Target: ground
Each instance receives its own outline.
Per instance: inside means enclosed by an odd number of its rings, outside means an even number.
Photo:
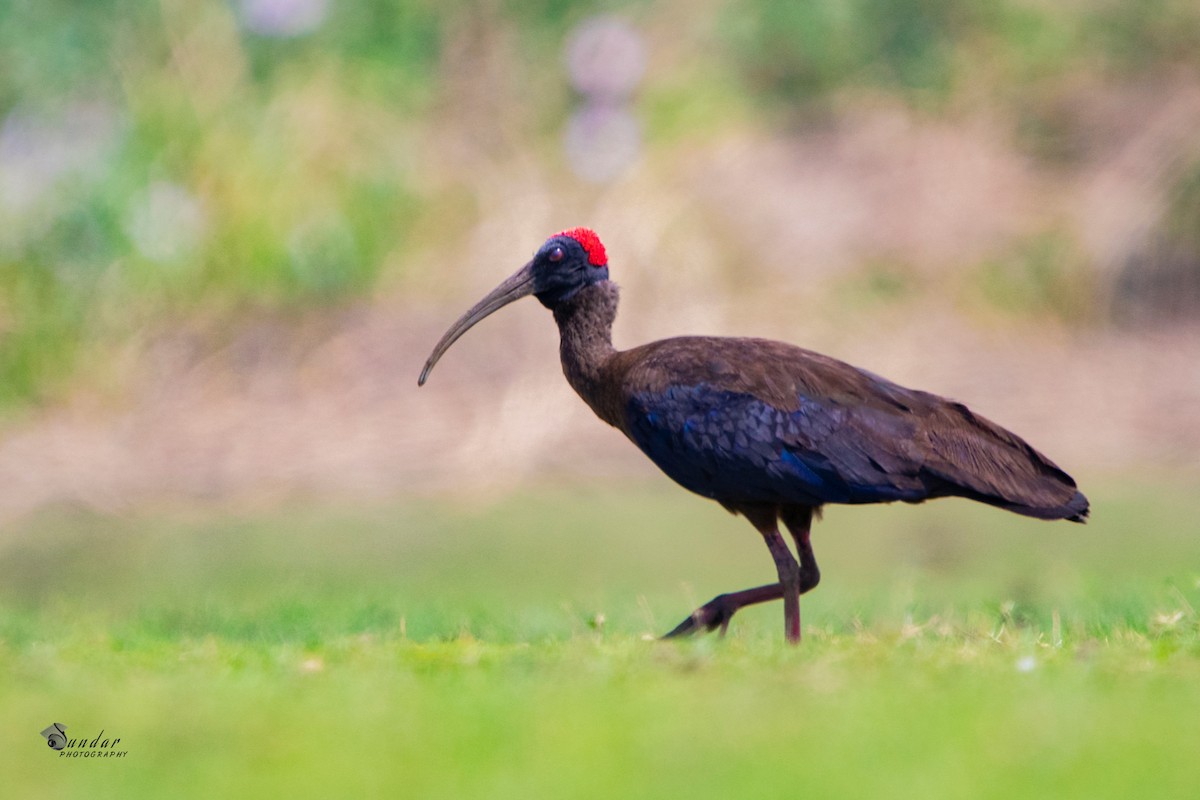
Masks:
[[[919,507],[832,508],[813,534],[825,582],[802,602],[806,639],[797,650],[784,645],[779,605],[746,610],[735,618],[728,637],[664,643],[653,639],[710,595],[769,580],[770,558],[745,522],[667,485],[558,487],[497,502],[445,497],[398,504],[232,514],[174,508],[119,517],[65,509],[31,518],[5,543],[0,565],[0,712],[6,783],[15,796],[151,797],[168,784],[176,796],[651,797],[741,797],[808,791],[818,797],[1191,797],[1199,735],[1193,712],[1200,702],[1200,576],[1195,559],[1196,505],[1190,489],[1096,481],[1092,524],[1040,523],[960,500]],[[117,760],[61,759],[38,733],[55,721],[75,735],[119,737],[128,755]]]

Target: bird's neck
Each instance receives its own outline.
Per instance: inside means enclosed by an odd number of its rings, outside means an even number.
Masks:
[[[606,280],[582,288],[569,299],[555,306],[553,312],[560,331],[560,353],[563,370],[568,382],[602,419],[616,425],[607,398],[606,369],[616,352],[611,340],[611,332],[619,300],[619,290],[616,284]]]

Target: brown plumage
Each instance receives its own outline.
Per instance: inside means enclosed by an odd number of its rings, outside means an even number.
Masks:
[[[471,325],[510,301],[531,293],[552,310],[560,332],[562,368],[570,384],[600,418],[620,430],[676,482],[747,517],[763,535],[776,565],[780,582],[714,598],[667,635],[681,635],[702,628],[724,630],[734,612],[743,606],[782,597],[785,602],[785,631],[790,642],[800,640],[799,595],[817,585],[820,576],[808,537],[814,513],[825,503],[918,502],[957,495],[1037,518],[1085,521],[1089,503],[1069,475],[1019,437],[953,401],[925,392],[908,389],[835,359],[784,343],[754,338],[678,337],[618,352],[610,341],[620,293],[609,277],[602,246],[592,232],[578,229],[551,237],[530,262],[451,327],[427,362],[421,383],[442,353]],[[792,557],[778,530],[779,520],[792,533],[799,561]]]
[[[1069,475],[1019,437],[958,403],[926,392],[907,389],[838,360],[782,342],[753,338],[677,337],[618,352],[611,344],[611,328],[617,307],[618,287],[608,281],[584,288],[553,310],[560,330],[562,366],[569,383],[599,416],[636,442],[626,409],[632,396],[657,396],[682,383],[707,386],[711,390],[753,397],[784,413],[801,412],[801,398],[821,398],[842,411],[837,435],[871,451],[869,456],[899,489],[925,492],[919,500],[956,494],[1038,518],[1084,520],[1088,506]],[[836,432],[830,430],[825,439],[796,437],[795,443],[816,450]]]

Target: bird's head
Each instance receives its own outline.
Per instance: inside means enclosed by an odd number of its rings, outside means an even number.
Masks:
[[[597,235],[589,228],[572,228],[553,235],[537,250],[532,259],[483,298],[450,327],[435,347],[425,365],[418,382],[422,386],[435,364],[449,347],[469,329],[485,317],[514,301],[532,294],[546,307],[552,309],[571,298],[582,288],[609,279],[605,249]]]

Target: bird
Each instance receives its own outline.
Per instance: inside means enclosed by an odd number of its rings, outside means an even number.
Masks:
[[[679,336],[619,351],[612,345],[612,327],[618,308],[619,288],[611,279],[606,251],[594,230],[579,226],[549,236],[529,261],[455,321],[432,350],[417,383],[424,385],[437,361],[469,328],[499,309],[530,294],[551,311],[559,329],[561,366],[569,384],[601,420],[619,430],[673,481],[747,519],[764,540],[776,567],[776,582],[719,595],[690,614],[663,639],[717,630],[724,636],[733,614],[746,606],[783,599],[785,641],[801,642],[800,597],[817,586],[821,575],[810,540],[811,526],[825,504],[920,503],[934,498],[961,497],[1041,520],[1087,521],[1090,503],[1070,475],[1016,434],[971,411],[966,405],[928,392],[910,389],[837,359],[782,342],[758,338]],[[796,551],[794,557],[780,531],[781,524],[789,533]]]

